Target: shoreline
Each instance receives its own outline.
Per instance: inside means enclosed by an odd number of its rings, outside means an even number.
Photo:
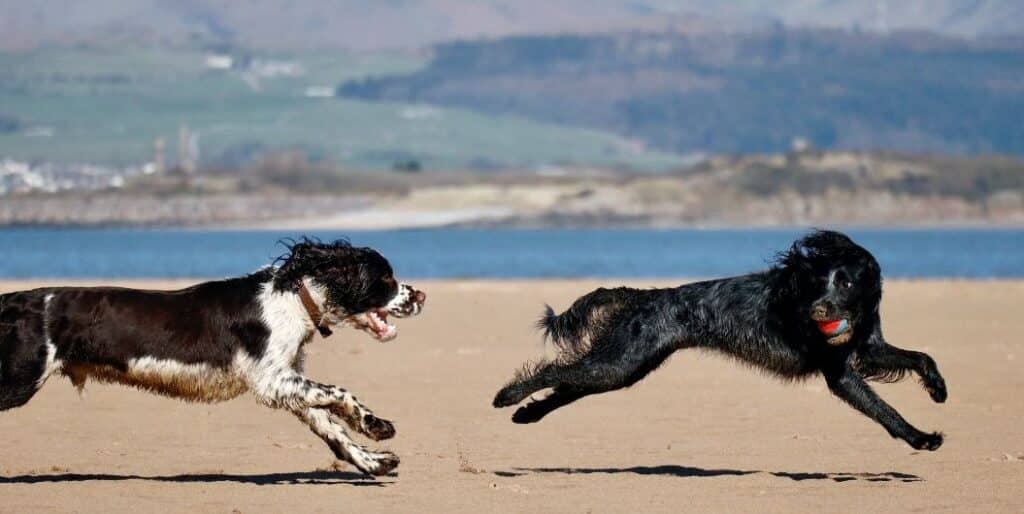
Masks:
[[[418,285],[430,285],[468,289],[495,287],[502,288],[534,285],[543,286],[565,286],[592,285],[596,287],[606,286],[610,283],[627,287],[644,288],[668,288],[722,277],[641,278],[629,277],[507,278],[420,278],[413,276],[402,278]],[[8,278],[0,277],[0,292],[41,287],[88,287],[115,284],[136,288],[165,289],[175,289],[209,281],[221,280],[226,277],[164,278],[147,278],[143,277],[123,278]],[[1024,285],[1024,277],[970,278],[949,278],[929,277],[925,278],[885,278],[885,284],[912,285],[936,285],[954,283],[964,284]]]
[[[603,230],[638,230],[669,231],[677,230],[712,231],[769,231],[804,230],[816,227],[826,227],[843,230],[898,231],[929,230],[1024,230],[1024,222],[979,220],[931,221],[886,224],[852,223],[761,224],[705,223],[682,223],[672,224],[650,223],[611,223],[559,224],[509,223],[447,222],[459,217],[460,213],[433,213],[428,220],[412,223],[399,222],[329,223],[313,218],[247,223],[175,224],[143,224],[121,223],[81,224],[53,224],[49,223],[0,225],[0,230],[74,230],[213,231],[256,232],[317,230],[326,231],[381,232],[395,231],[448,229],[453,230]],[[439,220],[446,222],[432,223]]]

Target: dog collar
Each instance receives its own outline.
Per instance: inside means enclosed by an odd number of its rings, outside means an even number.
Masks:
[[[305,309],[318,332],[325,338],[331,335],[332,331],[327,327],[322,325],[322,314],[316,304],[309,292],[304,283],[298,282],[298,294]]]

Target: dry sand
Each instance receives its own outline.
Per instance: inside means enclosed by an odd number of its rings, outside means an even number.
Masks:
[[[81,400],[66,379],[52,379],[26,407],[0,414],[0,511],[156,512],[163,511],[216,512],[653,512],[657,511],[736,512],[1024,512],[1024,372],[1024,344],[1017,329],[1024,307],[1024,282],[888,282],[883,312],[887,337],[896,344],[932,353],[946,377],[951,397],[945,405],[934,404],[914,381],[878,386],[879,392],[920,429],[945,431],[948,441],[938,452],[916,452],[829,395],[821,379],[786,385],[717,356],[692,351],[680,355],[635,388],[583,400],[532,426],[517,426],[508,421],[512,411],[491,409],[491,396],[521,362],[544,351],[531,325],[545,300],[559,309],[597,283],[577,282],[434,282],[418,284],[429,292],[428,308],[420,318],[400,321],[400,338],[384,345],[348,329],[309,346],[308,374],[351,389],[379,415],[395,420],[399,436],[385,444],[403,457],[398,475],[371,481],[348,470],[330,471],[331,454],[317,438],[288,414],[259,406],[248,396],[220,405],[188,404],[119,387],[91,384]],[[28,287],[26,283],[4,283],[0,291]]]

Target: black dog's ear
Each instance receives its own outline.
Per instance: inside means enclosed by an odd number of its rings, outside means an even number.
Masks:
[[[879,311],[882,294],[883,282],[880,265],[874,257],[867,252],[862,259],[862,265],[865,271],[863,278],[866,287],[870,288],[869,293],[867,296],[869,310],[877,314]]]
[[[798,240],[792,244],[788,250],[778,253],[774,260],[776,266],[790,272],[797,273],[811,270],[811,264],[810,260],[813,253],[811,249],[806,245],[804,240]]]
[[[801,291],[805,290],[801,281],[811,275],[810,250],[798,240],[788,250],[780,252],[774,257],[774,265],[779,272],[776,290],[780,300],[788,301],[801,297]]]

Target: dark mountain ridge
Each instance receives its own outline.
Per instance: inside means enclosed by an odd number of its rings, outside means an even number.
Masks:
[[[824,149],[891,150],[951,154],[1024,153],[1024,44],[1019,40],[969,40],[921,32],[902,32],[885,35],[853,30],[775,29],[752,32],[686,34],[673,31],[650,33],[640,32],[594,35],[518,36],[492,40],[451,42],[434,46],[431,64],[414,74],[366,79],[340,85],[338,95],[360,99],[431,103],[469,108],[489,113],[513,113],[547,121],[594,127],[644,141],[654,147],[668,151],[729,153],[785,151],[797,138]]]

